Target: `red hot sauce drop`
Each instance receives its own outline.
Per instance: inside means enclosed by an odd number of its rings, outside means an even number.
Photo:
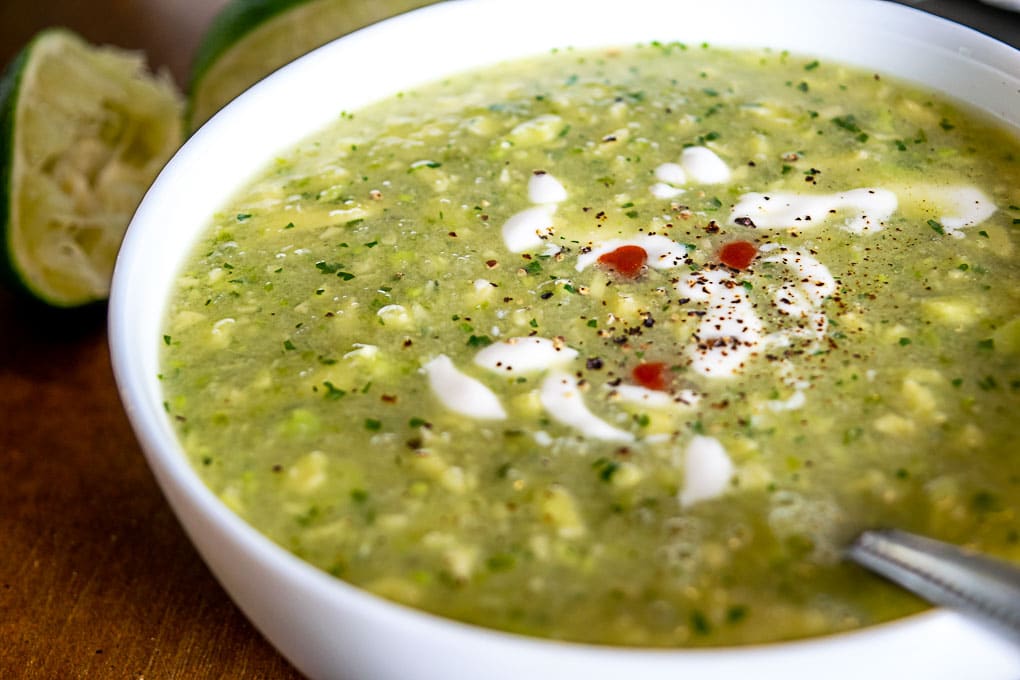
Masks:
[[[653,363],[642,363],[634,367],[632,371],[632,375],[636,383],[643,387],[653,390],[664,391],[667,389],[666,369],[666,363],[655,362]]]
[[[634,245],[624,245],[602,255],[598,259],[598,263],[607,266],[621,276],[632,279],[637,277],[641,272],[647,260],[647,253],[642,247]]]
[[[735,241],[723,245],[719,253],[719,259],[725,266],[739,270],[743,270],[750,266],[757,254],[757,249],[755,245],[747,241]]]

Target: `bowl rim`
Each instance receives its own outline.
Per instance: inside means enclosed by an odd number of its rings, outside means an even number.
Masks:
[[[490,34],[427,43],[421,34],[449,36],[446,26],[481,26],[499,16],[501,32],[521,26],[512,17],[526,12],[555,23],[574,14],[610,18],[620,5],[612,0],[449,0],[395,17],[330,43],[264,79],[212,118],[186,142],[161,173],[136,211],[117,258],[109,309],[109,338],[115,377],[126,412],[160,486],[199,551],[233,597],[240,586],[232,585],[229,565],[218,564],[209,535],[256,561],[288,584],[311,588],[327,603],[381,618],[397,629],[441,628],[457,642],[545,655],[580,655],[604,660],[653,659],[675,669],[719,663],[722,657],[737,654],[756,664],[796,654],[828,653],[836,645],[861,655],[871,648],[885,650],[905,636],[931,640],[956,638],[1006,657],[994,641],[957,615],[937,610],[837,635],[763,645],[700,649],[665,649],[606,647],[528,637],[460,623],[385,600],[323,573],[272,542],[235,515],[207,488],[187,460],[164,410],[157,378],[160,329],[171,278],[210,216],[211,195],[228,196],[252,178],[251,168],[262,169],[279,149],[290,147],[335,116],[337,107],[325,114],[313,106],[298,106],[289,112],[278,101],[306,102],[308,84],[340,65],[358,64],[365,54],[381,58],[392,43],[435,49],[431,56],[403,65],[404,73],[354,74],[352,89],[363,88],[359,104],[339,108],[346,111],[461,68],[450,68],[471,51],[484,53],[483,65],[536,52],[533,42],[514,44]],[[949,97],[966,98],[1007,127],[1020,131],[1020,51],[992,38],[914,8],[879,0],[784,0],[782,12],[769,11],[757,0],[718,0],[709,6],[687,0],[665,9],[653,0],[628,0],[628,10],[652,14],[658,9],[673,18],[686,11],[715,47],[749,47],[752,36],[774,29],[780,38],[762,38],[761,47],[771,43],[777,51],[796,39],[782,28],[799,13],[811,13],[815,27],[823,25],[817,15],[840,20],[841,33],[796,38],[800,54],[842,55],[821,57],[887,72],[884,48],[859,51],[860,44],[852,39],[868,23],[875,45],[892,40],[897,50],[914,49],[913,60],[931,60],[909,79],[932,88],[962,73]],[[538,26],[536,41],[545,40],[547,46],[597,47],[607,42],[575,30],[566,41],[561,30]],[[241,596],[235,599],[273,643],[276,639]],[[738,26],[708,28],[710,21],[738,15],[744,17]],[[188,238],[166,234],[166,222],[187,224]],[[628,24],[615,44],[634,43],[638,27]],[[305,667],[297,651],[282,649],[300,669]],[[293,130],[273,130],[281,121],[296,119]],[[656,34],[645,29],[640,41],[649,42]],[[153,286],[160,294],[160,304],[151,304]],[[239,157],[227,162],[218,157],[232,151]],[[186,207],[180,196],[201,197]],[[905,60],[894,62],[894,71],[908,68]],[[257,135],[263,146],[249,143]],[[229,181],[218,175],[233,172]]]

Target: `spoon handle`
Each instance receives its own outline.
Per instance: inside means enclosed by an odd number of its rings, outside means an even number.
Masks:
[[[933,603],[972,613],[997,623],[1016,635],[1020,635],[1020,567],[1010,563],[971,553],[949,544],[898,530],[870,530],[862,533],[850,547],[848,553],[850,558]]]

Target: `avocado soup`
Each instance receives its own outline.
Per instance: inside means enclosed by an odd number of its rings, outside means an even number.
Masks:
[[[757,643],[831,633],[920,611],[920,602],[841,561],[842,545],[863,527],[897,526],[1019,560],[1020,454],[1013,417],[1020,409],[1020,144],[1009,134],[951,101],[874,73],[780,52],[736,52],[673,43],[593,52],[563,51],[448,79],[351,113],[278,159],[218,213],[179,276],[162,337],[165,404],[196,471],[230,508],[281,546],[338,577],[390,599],[455,619],[531,635],[602,644],[667,647]]]

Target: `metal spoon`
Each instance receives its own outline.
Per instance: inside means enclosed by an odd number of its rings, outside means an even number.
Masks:
[[[847,555],[857,563],[893,581],[930,602],[970,613],[998,625],[1020,641],[1020,569],[1017,565],[973,553],[952,545],[899,530],[869,530],[862,533],[848,549]]]

